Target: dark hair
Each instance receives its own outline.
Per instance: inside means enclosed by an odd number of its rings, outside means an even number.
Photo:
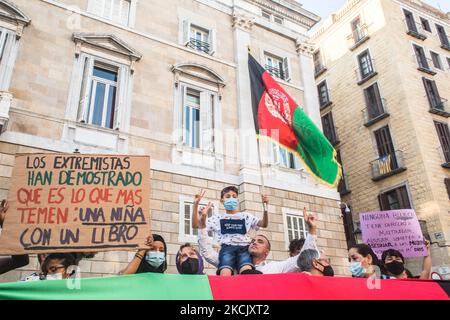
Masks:
[[[401,252],[397,250],[393,249],[387,249],[389,250],[385,250],[382,254],[382,262],[384,263],[386,258],[391,256],[400,257],[402,260],[404,264],[405,262],[405,260]]]
[[[50,253],[45,259],[41,266],[41,268],[42,272],[46,275],[48,272],[48,268],[51,260],[60,260],[63,262],[61,262],[65,269],[72,265],[77,265],[77,263],[73,254],[69,253]]]
[[[358,244],[354,245],[349,249],[354,248],[355,248],[359,254],[360,254],[364,257],[367,257],[369,254],[372,258],[372,265],[376,265],[381,271],[384,275],[386,272],[383,262],[379,260],[379,259],[370,246],[366,244],[362,243],[363,244]]]
[[[186,244],[181,245],[179,249],[180,253],[184,248],[189,247],[194,249],[193,245],[189,243],[184,243]]]
[[[289,252],[293,254],[298,250],[301,250],[304,244],[305,240],[304,238],[299,238],[301,239],[295,239],[291,240],[290,244],[289,245]]]
[[[238,196],[238,193],[239,195],[238,188],[234,186],[227,186],[229,187],[225,187],[221,192],[221,199],[223,198],[225,194],[231,191],[235,192]]]

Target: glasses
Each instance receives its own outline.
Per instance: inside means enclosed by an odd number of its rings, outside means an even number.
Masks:
[[[55,265],[57,266],[52,266],[48,268],[48,273],[52,273],[51,274],[55,273],[59,270],[61,269],[65,269],[65,266],[61,265]]]

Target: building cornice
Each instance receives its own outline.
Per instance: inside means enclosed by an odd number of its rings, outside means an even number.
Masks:
[[[302,8],[300,4],[292,0],[246,0],[261,7],[269,10],[279,15],[289,19],[306,27],[310,29],[322,19],[320,17]]]

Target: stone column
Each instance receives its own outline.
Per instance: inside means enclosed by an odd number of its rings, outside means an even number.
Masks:
[[[322,130],[322,125],[320,112],[320,108],[318,98],[318,94],[314,76],[314,71],[312,55],[314,51],[314,47],[308,43],[297,40],[296,43],[296,50],[299,58],[301,71],[300,72],[304,86],[305,106],[304,104],[303,109],[308,115],[315,124]]]
[[[250,82],[248,67],[248,51],[250,44],[250,34],[254,23],[254,19],[243,14],[233,12],[233,31],[234,37],[235,59],[237,67],[237,84],[237,102],[239,122],[239,133],[240,171],[241,179],[246,180],[249,175],[255,177],[260,181],[259,177],[260,173],[259,168],[258,147],[252,111],[252,106]]]

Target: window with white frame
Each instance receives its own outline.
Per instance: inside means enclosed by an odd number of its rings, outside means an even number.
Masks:
[[[293,240],[295,239],[306,238],[307,234],[307,231],[304,219],[301,215],[291,214],[286,212],[285,215],[285,223],[288,243]]]
[[[119,129],[120,125],[120,117],[119,112],[121,96],[126,92],[125,88],[122,88],[122,82],[128,69],[121,65],[88,55],[83,54],[83,73],[78,114],[78,121],[109,129]]]
[[[284,23],[284,18],[273,14],[267,11],[263,10],[261,12],[261,16],[268,21],[278,23],[276,24],[283,25]]]
[[[18,48],[17,47],[18,42],[16,41],[16,37],[14,32],[8,29],[0,27],[0,91],[8,89],[10,80],[12,75],[12,70],[11,66],[15,58],[16,53],[17,55],[17,50],[14,50],[14,47]],[[10,56],[13,55],[13,57]]]
[[[431,56],[434,67],[440,70],[444,70],[443,69],[441,61],[440,55],[434,52],[430,51]]]
[[[271,21],[271,14],[269,12],[262,10],[262,17],[267,20],[270,21]]]
[[[210,51],[209,30],[194,26],[191,26],[189,44],[187,45],[191,48],[207,53],[211,52]]]
[[[185,145],[194,148],[200,148],[200,92],[192,89],[187,89],[185,99],[185,103],[183,107],[183,140]]]
[[[294,153],[281,146],[280,144],[273,142],[271,144],[271,152],[270,150],[272,162],[273,163],[281,167],[289,169],[300,170],[302,167],[298,158]]]
[[[131,0],[89,0],[88,7],[88,12],[119,23],[127,26],[130,25],[131,5]]]
[[[193,149],[199,149],[212,152],[214,151],[213,141],[214,137],[214,129],[213,112],[215,105],[217,102],[217,93],[206,90],[201,88],[186,84],[181,84],[182,96],[183,94],[182,105],[183,120],[182,124],[183,140],[183,145]]]
[[[193,229],[192,226],[193,202],[182,198],[180,204],[180,223],[182,227],[180,230],[180,237],[187,239],[191,237],[197,237],[198,233],[198,229]],[[215,206],[208,211],[208,217],[210,217],[214,214]],[[199,211],[208,204],[205,202],[201,202],[199,206]],[[212,238],[214,236],[212,231],[208,231],[208,236]]]
[[[284,20],[283,18],[278,16],[274,16],[273,21],[274,19],[274,22],[278,24],[283,25]]]
[[[182,41],[184,45],[197,51],[212,55],[215,53],[216,49],[215,33],[215,29],[206,28],[206,27],[198,25],[191,23],[189,19],[183,21],[182,29],[183,35]]]
[[[6,29],[0,28],[0,65],[3,60],[5,50],[8,39],[11,35],[10,34]]]
[[[288,58],[282,58],[268,53],[264,53],[265,65],[266,70],[273,76],[285,81],[289,81],[290,79],[289,67]]]

